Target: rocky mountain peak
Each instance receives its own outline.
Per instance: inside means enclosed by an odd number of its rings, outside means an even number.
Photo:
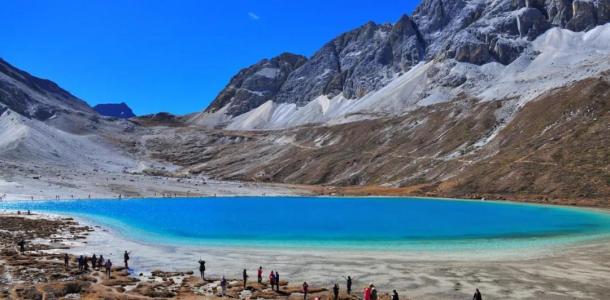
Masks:
[[[308,60],[290,65],[278,80],[273,82],[269,91],[242,87],[241,81],[249,72],[256,73],[262,67],[260,63],[242,71],[228,85],[206,112],[216,112],[231,102],[226,108],[226,115],[232,117],[251,111],[267,101],[277,104],[295,104],[300,107],[319,99],[332,98],[340,96],[345,99],[358,99],[381,89],[422,61],[443,61],[448,60],[479,65],[495,62],[505,65],[512,63],[527,49],[531,46],[531,42],[552,27],[565,28],[574,31],[586,31],[610,21],[610,0],[423,0],[411,16],[403,15],[395,24],[379,24],[368,22],[360,27],[342,34],[327,43]]]
[[[224,88],[206,110],[208,112],[215,112],[225,107],[226,114],[236,116],[255,108],[276,95],[290,73],[305,63],[308,59],[303,56],[290,53],[283,53],[278,56],[270,59],[264,59],[253,65],[239,71],[230,81],[229,85]]]

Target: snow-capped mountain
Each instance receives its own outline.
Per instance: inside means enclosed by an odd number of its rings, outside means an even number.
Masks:
[[[268,74],[282,74],[274,78],[272,88],[261,85],[255,90],[241,89],[239,93],[231,93],[235,88],[235,82],[255,81],[262,76],[254,72],[240,72],[205,111],[192,117],[191,122],[195,124],[241,130],[287,128],[306,124],[327,123],[340,123],[383,116],[399,115],[422,106],[469,97],[485,101],[520,97],[520,105],[545,91],[605,70],[608,65],[607,28],[600,26],[610,21],[610,1],[556,0],[539,1],[481,0],[462,1],[425,0],[411,16],[403,16],[397,23],[380,25],[370,22],[329,42],[305,62],[291,65],[295,69],[266,67]],[[245,70],[260,70],[260,63]],[[256,95],[249,98],[242,96],[243,92]],[[281,60],[281,56],[270,60]]]

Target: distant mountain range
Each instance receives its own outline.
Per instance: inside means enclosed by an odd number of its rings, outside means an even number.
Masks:
[[[103,116],[113,117],[118,118],[128,119],[136,116],[131,109],[126,103],[122,102],[117,104],[99,104],[94,106],[93,109],[98,113]]]
[[[172,164],[171,175],[205,174],[217,179],[356,187],[366,194],[393,188],[397,193],[474,198],[506,198],[544,202],[566,199],[587,204],[610,205],[610,127],[610,0],[472,1],[424,0],[411,16],[404,16],[394,24],[367,23],[330,41],[310,58],[287,53],[257,63],[238,72],[205,111],[177,117],[165,113],[128,119],[100,118],[100,113],[50,81],[36,78],[0,60],[0,159],[59,165],[142,171],[155,163]],[[130,109],[114,105],[108,114],[126,116]]]

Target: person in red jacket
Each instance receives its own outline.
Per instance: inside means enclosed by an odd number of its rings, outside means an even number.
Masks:
[[[259,284],[262,283],[263,269],[261,265],[258,270],[258,282]]]
[[[271,286],[271,289],[274,290],[275,280],[275,274],[272,270],[269,276],[269,282]]]
[[[364,300],[371,300],[371,291],[372,283],[371,285],[365,288],[364,291],[363,296]]]

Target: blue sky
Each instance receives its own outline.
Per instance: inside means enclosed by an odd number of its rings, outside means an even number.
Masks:
[[[412,12],[418,1],[402,0],[373,1],[367,0],[238,0],[194,1],[128,0],[124,1],[98,0],[14,0],[3,1],[0,13],[0,56],[12,64],[37,76],[50,79],[92,105],[110,102],[127,102],[138,115],[166,111],[178,114],[190,113],[204,109],[237,71],[262,59],[287,51],[310,56],[326,42],[341,33],[359,26],[370,20],[380,23],[395,21],[403,14]]]

